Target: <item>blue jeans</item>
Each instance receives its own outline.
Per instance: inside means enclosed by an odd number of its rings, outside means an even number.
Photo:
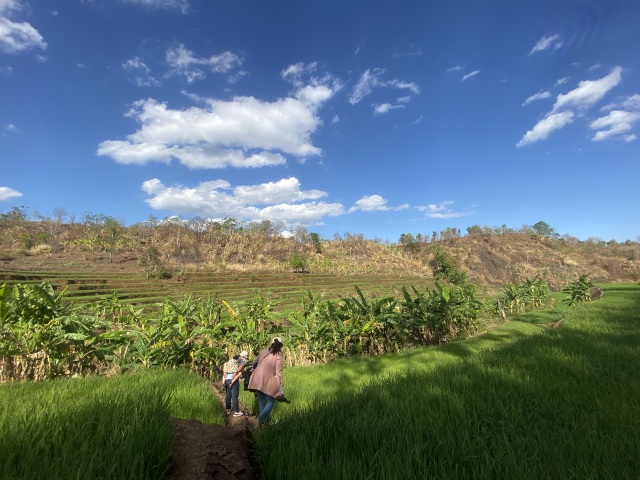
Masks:
[[[258,398],[259,410],[259,414],[257,418],[258,421],[264,423],[269,423],[270,414],[276,402],[275,398],[263,393],[264,392],[256,391],[256,394]]]
[[[225,380],[224,384],[225,388],[225,405],[227,410],[231,410],[233,405],[233,409],[236,413],[240,411],[239,406],[239,382],[238,380],[233,383],[234,384],[230,386],[231,380]]]

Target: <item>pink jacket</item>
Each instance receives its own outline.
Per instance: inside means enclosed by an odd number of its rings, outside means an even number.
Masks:
[[[282,383],[282,353],[272,354],[266,348],[254,359],[253,363],[254,371],[249,380],[248,390],[257,390],[272,397],[279,395],[279,390]]]

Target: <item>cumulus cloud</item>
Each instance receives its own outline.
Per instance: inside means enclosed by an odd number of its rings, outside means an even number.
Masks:
[[[22,197],[23,195],[22,193],[12,188],[8,187],[0,187],[0,201],[4,201],[9,199],[18,197]]]
[[[141,189],[151,197],[145,201],[154,209],[170,211],[175,214],[191,214],[209,218],[217,218],[228,217],[250,222],[266,220],[282,222],[286,225],[312,225],[321,223],[325,216],[338,216],[344,214],[344,207],[338,203],[329,203],[317,200],[326,196],[326,193],[318,190],[303,191],[297,178],[291,177],[286,179],[257,185],[233,187],[227,180],[218,180],[202,182],[195,187],[167,187],[158,179],[147,180],[142,185]]]
[[[47,49],[47,44],[39,31],[30,24],[25,22],[14,22],[8,18],[26,9],[27,4],[17,0],[0,0],[0,50],[10,54],[16,54],[35,49]]]
[[[289,154],[302,159],[321,154],[321,150],[311,142],[311,135],[323,124],[317,113],[318,108],[333,96],[341,85],[331,77],[326,75],[310,79],[311,84],[300,84],[292,97],[282,98],[269,102],[250,97],[240,96],[227,100],[189,96],[205,106],[175,110],[153,99],[138,100],[126,115],[136,120],[141,125],[137,131],[120,140],[105,140],[99,144],[97,154],[110,157],[122,164],[145,164],[151,162],[169,163],[173,158],[189,168],[252,168],[286,164],[283,154]]]
[[[561,39],[561,37],[558,33],[550,36],[542,37],[534,46],[528,55],[531,55],[535,53],[550,49],[556,50],[562,47],[564,43]]]
[[[174,75],[184,76],[189,84],[197,80],[201,80],[206,77],[206,73],[198,67],[204,67],[215,73],[226,73],[233,69],[242,65],[244,59],[230,51],[226,51],[219,54],[208,57],[197,57],[193,52],[186,48],[182,43],[167,50],[165,57]]]
[[[420,89],[416,83],[395,79],[385,81],[381,78],[386,70],[379,68],[373,69],[368,69],[362,73],[358,81],[354,87],[349,97],[349,102],[353,105],[357,104],[365,97],[372,93],[373,89],[383,87],[397,89],[404,89],[416,94],[420,93]]]
[[[360,199],[349,209],[349,213],[360,211],[370,212],[375,211],[398,211],[410,208],[408,204],[404,204],[397,207],[389,207],[386,199],[379,195],[372,195],[370,196],[365,196]]]
[[[542,91],[544,92],[539,92],[529,97],[523,102],[522,106],[526,106],[535,101],[545,99],[551,97],[551,93],[547,91]]]
[[[622,76],[622,67],[615,67],[609,74],[597,80],[580,81],[576,88],[564,94],[558,95],[552,109],[530,130],[526,132],[516,146],[521,147],[547,138],[549,134],[566,126],[574,121],[576,117],[581,116],[598,102],[612,89],[620,83]]]
[[[372,195],[370,196],[365,196],[355,202],[354,206],[350,208],[349,213],[357,211],[387,211],[391,209],[387,205],[387,200],[379,195]]]
[[[464,212],[454,211],[451,206],[455,203],[452,201],[448,200],[442,202],[431,204],[424,206],[417,206],[416,208],[420,211],[425,212],[426,217],[430,218],[441,219],[458,218],[470,215],[474,212]]]

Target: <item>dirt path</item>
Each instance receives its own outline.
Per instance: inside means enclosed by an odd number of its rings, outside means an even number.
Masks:
[[[227,416],[225,426],[221,426],[213,424],[204,424],[195,420],[186,420],[172,419],[176,430],[176,437],[172,449],[170,473],[170,480],[229,480],[233,479],[246,480],[256,480],[260,478],[259,466],[253,454],[252,430],[257,426],[257,422],[250,412],[244,411],[245,415],[241,417]],[[212,388],[224,406],[224,395],[221,390],[221,385],[216,384]]]

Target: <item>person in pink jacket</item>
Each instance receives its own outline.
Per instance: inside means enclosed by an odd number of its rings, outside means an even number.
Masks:
[[[270,347],[261,351],[259,355],[255,358],[252,365],[254,370],[250,378],[248,386],[248,390],[255,392],[258,398],[259,412],[257,419],[260,425],[265,423],[269,423],[270,414],[275,404],[277,397],[284,398],[283,394],[282,373],[283,361],[282,348],[283,344],[280,337],[275,337],[272,341]]]

